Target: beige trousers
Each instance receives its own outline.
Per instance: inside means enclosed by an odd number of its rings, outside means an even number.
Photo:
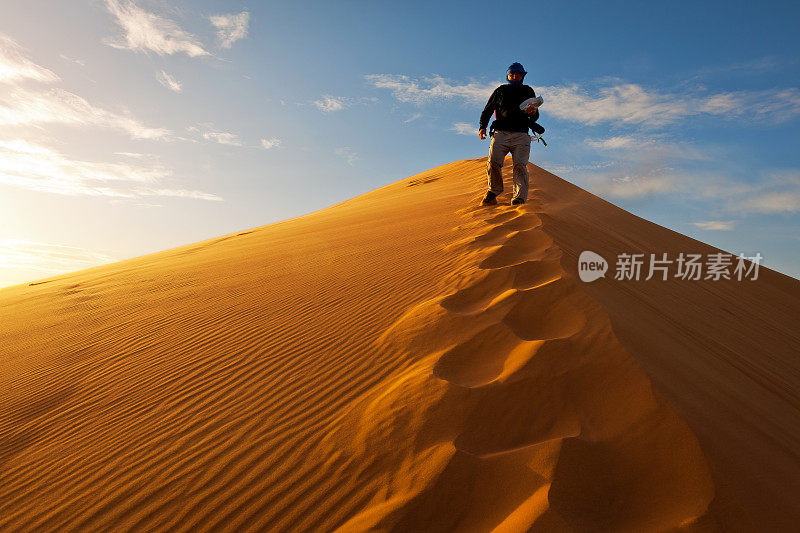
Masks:
[[[489,190],[497,195],[503,192],[502,168],[506,154],[511,152],[513,165],[513,199],[520,198],[527,201],[529,182],[529,175],[527,169],[527,164],[529,160],[531,139],[527,132],[517,132],[495,131],[490,146],[490,151],[487,165],[488,183]]]

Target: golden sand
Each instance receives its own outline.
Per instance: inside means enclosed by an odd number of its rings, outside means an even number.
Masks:
[[[485,158],[443,165],[309,215],[143,257],[0,290],[0,529],[39,531],[651,531],[778,531],[800,523],[800,351],[800,282],[762,267],[757,281],[580,281],[576,275],[577,254],[588,248],[610,259],[622,252],[714,252],[714,248],[634,216],[531,164],[531,200],[522,206],[477,207],[485,185]]]

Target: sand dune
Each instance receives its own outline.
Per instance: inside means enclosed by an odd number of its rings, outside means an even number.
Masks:
[[[800,522],[794,502],[800,494],[799,337],[800,282],[763,268],[756,282],[578,281],[576,255],[589,248],[609,258],[620,251],[687,252],[712,248],[633,216],[532,165],[532,199],[526,206],[476,207],[484,187],[486,159],[482,158],[443,165],[309,215],[140,258],[0,290],[0,530],[159,531],[751,531],[780,530]]]

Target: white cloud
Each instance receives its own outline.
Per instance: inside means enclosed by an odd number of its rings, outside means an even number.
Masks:
[[[725,114],[737,112],[742,104],[741,103],[736,95],[729,93],[724,93],[711,96],[704,101],[700,103],[699,110],[711,114]]]
[[[793,88],[788,89],[777,89],[758,91],[741,91],[734,93],[722,93],[697,101],[697,108],[699,112],[734,117],[751,116],[755,118],[777,122],[783,122],[800,114],[800,90]]]
[[[735,224],[734,221],[699,221],[691,223],[703,230],[724,231],[732,230]]]
[[[0,126],[38,126],[42,124],[62,124],[80,126],[94,126],[122,130],[134,139],[158,139],[167,137],[171,132],[165,129],[146,126],[127,113],[117,113],[93,105],[78,95],[60,88],[39,89],[28,87],[24,80],[50,84],[60,80],[56,74],[28,59],[23,50],[14,40],[0,33],[0,81],[8,85],[0,94]]]
[[[364,76],[366,80],[377,88],[389,89],[397,101],[420,105],[435,101],[453,99],[459,99],[468,104],[481,103],[485,104],[491,94],[500,83],[484,83],[472,82],[464,84],[455,84],[451,83],[441,76],[437,75],[418,79],[403,75],[385,74],[373,74]]]
[[[210,16],[209,19],[212,24],[217,30],[217,39],[221,48],[231,48],[233,43],[246,37],[248,32],[249,18],[249,13],[245,11],[237,14],[228,14],[224,15]]]
[[[756,213],[765,214],[776,214],[796,212],[800,211],[800,169],[790,168],[765,172],[754,182],[735,182],[731,180],[723,180],[708,190],[701,190],[701,193],[710,198],[725,198],[730,210],[742,214]]]
[[[592,125],[608,122],[617,124],[656,127],[672,124],[688,116],[708,115],[726,118],[740,118],[747,115],[779,123],[800,114],[800,91],[796,88],[702,94],[695,92],[664,92],[616,80],[615,84],[599,88],[593,91],[575,84],[560,86],[538,86],[533,88],[545,99],[541,112],[566,120]],[[364,76],[367,82],[377,88],[390,90],[396,101],[418,105],[447,100],[458,100],[470,105],[485,104],[498,83],[461,83],[451,82],[438,75],[420,78],[394,74],[373,74]]]
[[[587,139],[586,143],[595,148],[602,150],[617,150],[623,148],[631,148],[641,146],[642,143],[632,136],[621,135],[599,140]]]
[[[215,131],[209,131],[201,133],[204,139],[208,140],[213,141],[223,145],[238,146],[242,146],[242,143],[237,135],[232,133],[227,132]]]
[[[216,129],[212,124],[206,123],[200,123],[200,127],[192,126],[188,127],[187,130],[194,133],[198,133],[203,139],[224,145],[233,146],[242,146],[243,144],[238,135]]]
[[[768,214],[793,212],[800,211],[800,193],[785,191],[783,192],[777,192],[758,194],[745,198],[738,202],[737,207],[743,212],[763,213]]]
[[[348,165],[353,166],[358,159],[357,154],[349,147],[342,147],[335,150],[336,154],[344,158]]]
[[[635,175],[627,174],[623,176],[618,175],[610,179],[606,176],[598,175],[594,176],[592,190],[597,194],[620,198],[638,198],[675,191],[678,189],[678,184],[673,176],[654,173],[649,175]]]
[[[674,121],[687,113],[687,104],[683,99],[670,95],[663,95],[656,92],[649,92],[639,85],[633,84],[621,84],[616,86],[600,88],[596,96],[592,96],[586,91],[576,85],[566,86],[537,87],[536,92],[544,97],[545,103],[542,108],[542,112],[551,114],[559,118],[591,125],[609,121],[627,124],[641,124],[662,125]]]
[[[424,115],[421,113],[414,113],[408,118],[403,121],[405,123],[409,123],[414,121],[422,117]]]
[[[690,175],[665,167],[651,166],[647,164],[633,165],[628,162],[621,162],[618,169],[582,173],[592,192],[604,196],[625,199],[632,199],[669,194],[682,195],[692,190],[694,199],[701,199],[714,196],[714,190],[719,187],[723,187],[728,181],[718,176],[706,176]]]
[[[573,172],[592,171],[604,168],[619,166],[619,161],[600,161],[593,163],[586,164],[568,165],[552,164],[544,162],[537,163],[540,167],[545,168],[549,171],[559,175]]]
[[[111,262],[116,259],[103,253],[76,247],[17,239],[2,238],[0,242],[0,269],[18,269],[28,271],[34,271],[38,274],[49,274],[79,270]],[[31,278],[32,278],[35,274],[28,274]]]
[[[672,142],[663,135],[655,136],[619,135],[603,139],[586,139],[585,143],[600,153],[614,152],[614,157],[626,161],[649,161],[649,166],[658,165],[657,161],[674,160],[678,159],[689,160],[709,160],[716,150],[711,147],[698,146],[692,143],[684,142]]]
[[[59,81],[59,77],[51,71],[35,63],[27,57],[22,48],[14,39],[7,35],[0,33],[0,82],[7,83],[15,83],[26,79],[47,83]]]
[[[182,91],[182,84],[173,77],[167,73],[163,70],[162,70],[156,74],[156,78],[158,82],[166,88],[174,92],[179,93]]]
[[[154,164],[147,167],[116,163],[75,160],[47,147],[20,140],[0,141],[0,183],[24,189],[66,195],[104,196],[124,198],[133,198],[154,196],[181,197],[209,200],[222,200],[218,196],[200,191],[166,188],[159,186],[160,182],[171,177],[172,173],[160,165]]]
[[[106,6],[124,32],[124,40],[119,42],[109,42],[109,46],[140,52],[153,52],[159,55],[168,55],[183,53],[191,57],[205,56],[209,54],[195,36],[185,31],[173,21],[164,17],[146,11],[137,6],[133,0],[105,0]]]
[[[20,135],[40,130],[42,125],[59,124],[81,128],[96,127],[120,130],[135,139],[162,139],[172,136],[169,130],[146,126],[126,112],[114,112],[94,105],[78,95],[57,87],[38,89],[23,82],[52,83],[60,80],[56,75],[29,60],[18,44],[0,34],[0,71],[6,85],[0,93],[0,129],[3,133],[0,143],[0,183],[9,186],[57,194],[134,198],[158,196],[167,197],[185,197],[209,200],[222,200],[218,196],[200,191],[165,188],[161,182],[171,176],[171,172],[157,164],[146,166],[115,162],[89,161],[72,158],[48,147],[23,140]],[[121,157],[143,159],[142,155],[134,152],[120,152]]]
[[[765,56],[760,58],[713,67],[706,67],[696,70],[692,79],[728,73],[739,72],[754,74],[760,74],[766,71],[778,69],[785,64],[779,58],[774,56]]]
[[[168,137],[171,132],[166,129],[146,126],[130,115],[116,113],[94,106],[76,94],[56,88],[41,92],[18,88],[0,93],[0,126],[26,126],[46,123],[82,126],[93,126],[117,129],[125,132],[134,139],[160,139]]]
[[[235,146],[243,146],[237,135],[232,133],[227,132],[215,131],[209,131],[207,132],[203,132],[202,135],[205,139],[219,143],[219,144]]]
[[[151,196],[174,197],[214,201],[223,201],[223,198],[214,194],[201,191],[181,189],[174,189],[158,188],[156,189],[142,189],[135,191],[139,196]]]
[[[328,95],[324,95],[322,99],[313,102],[320,110],[327,113],[332,112],[339,111],[345,108],[348,104],[346,99],[342,97],[336,97]]]
[[[59,57],[64,60],[70,62],[77,64],[81,66],[85,66],[86,64],[85,60],[84,60],[77,58],[72,58],[64,54],[59,54]]]
[[[783,122],[792,118],[800,114],[800,91],[796,88],[778,89],[747,93],[740,95],[740,114],[744,115],[752,112],[756,118],[761,118],[778,122]]]
[[[537,93],[542,94],[545,101],[542,111],[563,119],[593,125],[604,122],[655,127],[671,124],[689,116],[710,115],[725,118],[740,118],[746,115],[774,122],[782,122],[800,114],[800,92],[797,88],[701,95],[690,93],[664,93],[654,90],[648,90],[637,84],[622,83],[614,86],[600,88],[595,96],[576,85],[564,86],[536,87]]]
[[[352,98],[327,95],[323,95],[321,98],[310,103],[317,107],[321,111],[327,113],[336,112],[355,105],[367,105],[381,101],[374,97],[366,97]],[[302,106],[307,104],[300,102],[295,102],[295,105]],[[286,104],[281,100],[282,105]]]
[[[282,142],[279,138],[275,137],[271,137],[273,138],[267,139],[262,138],[260,142],[263,148],[268,150],[276,147],[280,147]]]
[[[453,124],[450,130],[460,135],[477,135],[477,127],[473,124],[461,122],[458,122]]]
[[[786,169],[765,174],[753,181],[742,181],[722,175],[690,171],[677,171],[671,168],[652,168],[642,165],[638,170],[634,167],[627,172],[623,170],[592,172],[583,175],[591,191],[602,196],[628,199],[670,194],[690,202],[711,202],[727,212],[739,215],[754,214],[776,214],[800,212],[800,169]]]

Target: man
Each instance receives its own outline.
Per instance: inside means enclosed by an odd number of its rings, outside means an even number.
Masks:
[[[492,205],[497,204],[496,198],[503,190],[502,168],[506,154],[511,151],[513,164],[513,190],[512,205],[524,204],[527,199],[529,180],[527,165],[529,159],[531,139],[527,129],[539,118],[539,111],[531,106],[524,111],[520,109],[520,103],[536,96],[534,90],[523,82],[526,72],[520,63],[515,62],[507,70],[508,84],[501,85],[494,91],[480,117],[479,136],[482,140],[486,138],[486,129],[490,116],[494,111],[496,120],[493,121],[490,131],[492,138],[487,166],[488,182],[488,190],[481,205]]]

